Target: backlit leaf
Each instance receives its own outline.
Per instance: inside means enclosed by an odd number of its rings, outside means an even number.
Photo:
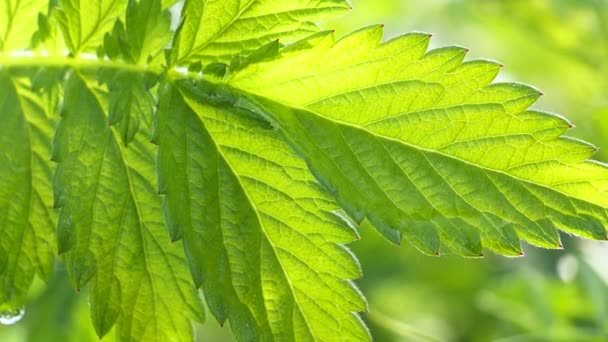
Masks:
[[[91,87],[81,75],[73,71],[66,82],[64,111],[55,138],[54,159],[59,163],[54,184],[56,203],[61,209],[58,228],[58,246],[68,267],[68,274],[77,289],[91,281],[91,312],[97,333],[102,337],[117,321],[120,340],[147,341],[189,340],[193,337],[190,319],[201,321],[203,316],[202,306],[188,274],[182,250],[179,245],[171,244],[164,228],[153,179],[155,173],[152,154],[143,135],[139,135],[126,150],[120,143],[117,134],[108,124],[107,117],[101,103],[104,94]]]
[[[338,335],[348,340],[365,340],[369,335],[353,311],[365,311],[366,304],[350,282],[343,280],[360,277],[360,270],[352,255],[340,244],[352,241],[357,235],[332,212],[338,208],[311,176],[302,161],[295,157],[280,137],[261,122],[236,116],[225,109],[212,107],[204,103],[206,98],[191,91],[186,101],[174,86],[166,84],[160,97],[168,102],[161,104],[158,122],[160,192],[166,195],[164,204],[169,226],[174,239],[182,237],[196,284],[202,284],[211,310],[221,323],[228,319],[238,340],[328,340]]]
[[[39,95],[29,90],[28,82],[19,77],[15,77],[0,69],[0,116],[2,120],[0,126],[0,209],[0,295],[0,309],[12,309],[24,305],[25,297],[36,274],[45,280],[50,276],[54,258],[55,242],[54,235],[55,217],[52,207],[52,192],[49,180],[54,169],[50,160],[51,138],[54,126],[53,114],[56,97]]]
[[[176,63],[183,64],[195,61],[202,61],[206,63],[220,62],[227,63],[235,56],[253,51],[269,42],[279,39],[284,43],[292,42],[318,32],[319,28],[315,23],[345,13],[350,7],[346,0],[267,0],[263,1],[251,0],[187,0],[182,13],[183,22],[180,30],[176,37],[177,41],[174,46],[173,59]]]
[[[480,255],[482,246],[506,255],[521,255],[519,238],[546,248],[561,248],[557,229],[595,239],[605,239],[608,222],[608,171],[604,165],[587,160],[595,151],[594,147],[577,140],[560,136],[572,125],[561,117],[527,109],[541,95],[538,90],[524,85],[492,82],[501,66],[497,63],[483,60],[462,62],[467,50],[456,46],[426,51],[430,35],[414,33],[381,44],[382,27],[371,27],[350,35],[334,43],[332,35],[324,33],[289,47],[277,59],[253,64],[229,77],[227,84],[253,95],[250,108],[269,119],[307,162],[315,174],[352,216],[359,220],[365,217],[382,230],[390,229],[402,232],[421,250],[430,254],[438,254],[441,240],[449,249],[465,255]]]

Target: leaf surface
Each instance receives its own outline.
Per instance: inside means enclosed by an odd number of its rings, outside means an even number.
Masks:
[[[171,20],[171,16],[168,10],[163,9],[160,0],[156,0],[140,1],[130,0],[126,9],[125,24],[121,21],[115,23],[111,33],[104,37],[104,52],[110,59],[117,60],[123,60],[131,64],[146,66],[151,68],[151,64],[159,64],[161,53],[172,37],[172,33],[170,29]],[[150,63],[155,59],[155,63]]]
[[[126,150],[120,143],[118,133],[108,125],[108,119],[101,103],[104,93],[91,86],[79,73],[71,72],[65,85],[65,102],[61,120],[55,138],[54,158],[59,164],[54,182],[55,198],[61,210],[58,228],[59,250],[64,256],[70,278],[77,289],[91,281],[91,312],[98,335],[103,336],[117,321],[120,340],[156,341],[192,340],[192,330],[190,319],[199,321],[203,319],[203,309],[188,272],[180,245],[171,244],[166,233],[161,216],[160,201],[155,192],[153,154],[143,134],[138,135]]]
[[[204,64],[217,62],[226,63],[230,62],[234,56],[251,52],[271,41],[279,39],[284,43],[292,42],[318,32],[319,28],[315,23],[344,13],[351,8],[346,0],[187,0],[182,13],[183,24],[176,37],[173,60],[181,65],[199,61]]]
[[[155,99],[149,90],[156,84],[156,77],[147,69],[155,69],[159,67],[164,47],[171,39],[172,33],[170,29],[170,15],[168,11],[162,9],[160,0],[154,0],[138,2],[131,0],[128,5],[125,26],[120,21],[115,24],[111,34],[105,36],[103,48],[103,52],[109,59],[142,66],[146,72],[136,73],[125,71],[105,70],[100,77],[107,84],[109,92],[109,119],[111,124],[118,127],[125,145],[132,140],[143,121],[150,129]]]
[[[32,36],[36,30],[36,25],[32,25],[32,19],[37,17],[39,13],[44,11],[48,5],[48,0],[6,0],[0,2],[0,52],[17,51],[30,47],[30,43]]]
[[[304,163],[296,157],[280,137],[263,122],[252,118],[242,118],[224,108],[216,108],[209,105],[206,96],[182,82],[181,91],[168,83],[164,87],[158,119],[159,166],[160,192],[165,194],[164,208],[173,239],[182,237],[195,282],[202,285],[211,311],[221,323],[228,319],[238,340],[329,340],[337,336],[350,340],[368,340],[368,334],[361,321],[353,312],[365,310],[366,304],[359,293],[347,279],[359,278],[360,270],[353,256],[341,245],[356,239],[356,233],[331,212],[338,208],[309,173]]]
[[[605,239],[608,222],[608,171],[604,165],[587,160],[595,151],[594,146],[561,135],[572,125],[561,117],[528,109],[540,95],[540,91],[524,85],[508,83],[491,83],[501,67],[498,63],[482,60],[463,62],[467,50],[459,47],[449,47],[426,51],[430,35],[414,33],[381,44],[382,27],[371,27],[354,33],[336,42],[330,33],[322,33],[286,48],[273,60],[254,63],[232,74],[225,82],[249,95],[243,107],[270,120],[306,161],[317,177],[337,197],[340,204],[357,220],[366,217],[383,232],[401,232],[423,252],[438,255],[441,243],[450,250],[466,255],[480,255],[482,246],[506,255],[521,255],[520,238],[546,248],[561,248],[557,229],[590,238]]]
[[[52,200],[52,189],[49,181],[53,169],[50,161],[51,139],[54,126],[51,116],[54,111],[52,97],[39,95],[29,90],[29,84],[22,78],[16,77],[0,69],[0,113],[2,120],[0,127],[0,210],[0,283],[0,309],[13,309],[23,304],[33,278],[36,274],[45,280],[50,276],[53,266],[55,243],[54,233],[55,215],[51,208]]]
[[[55,14],[55,17],[63,34],[65,43],[71,54],[75,56],[85,52],[94,52],[101,43],[106,32],[110,31],[116,20],[124,15],[125,10],[127,6],[127,0],[60,0],[58,10]]]

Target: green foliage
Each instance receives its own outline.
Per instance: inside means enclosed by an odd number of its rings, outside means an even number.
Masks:
[[[21,307],[35,275],[45,280],[51,277],[55,251],[59,253],[71,283],[77,290],[88,287],[92,323],[101,338],[115,326],[117,340],[152,341],[193,340],[191,323],[204,320],[203,300],[220,325],[228,321],[238,340],[369,340],[369,333],[356,312],[366,311],[367,303],[351,281],[362,275],[355,258],[343,245],[358,239],[357,224],[367,221],[393,242],[407,241],[426,254],[452,253],[480,257],[484,249],[505,255],[522,255],[520,240],[545,248],[562,248],[558,230],[593,239],[605,239],[608,222],[608,169],[590,160],[595,147],[561,135],[573,125],[559,116],[528,109],[541,94],[532,87],[511,83],[492,83],[502,65],[487,60],[464,61],[467,50],[458,46],[428,50],[429,34],[411,33],[383,43],[383,27],[374,25],[337,40],[314,23],[345,13],[351,7],[343,0],[291,1],[185,1],[177,31],[171,32],[170,0],[122,0],[84,1],[80,0],[6,2],[0,5],[0,184],[0,309],[5,310]],[[38,15],[38,31],[21,23]]]
[[[430,35],[420,34],[405,35],[381,45],[381,27],[371,27],[348,36],[333,44],[332,35],[311,38],[318,59],[309,59],[310,49],[284,53],[276,59],[251,65],[228,78],[227,84],[264,97],[259,104],[284,132],[285,137],[301,154],[326,186],[333,189],[338,200],[358,221],[364,216],[383,231],[397,229],[425,253],[438,254],[440,235],[450,249],[464,255],[480,255],[482,245],[501,254],[520,255],[519,237],[546,248],[560,248],[559,237],[556,228],[599,240],[606,237],[604,226],[608,224],[605,169],[603,165],[585,161],[595,151],[594,146],[559,136],[572,125],[560,117],[527,109],[541,94],[535,89],[517,84],[491,83],[500,68],[499,64],[483,60],[461,63],[466,50],[456,47],[438,49],[425,54]],[[298,94],[288,90],[298,87]],[[332,87],[317,87],[330,83]],[[277,70],[295,70],[281,73]]]
[[[27,81],[11,79],[7,73],[0,70],[0,109],[2,120],[0,127],[0,164],[0,183],[0,227],[3,237],[0,241],[0,306],[3,310],[20,306],[23,302],[35,274],[46,280],[51,274],[54,255],[54,232],[55,218],[50,206],[52,202],[52,192],[51,188],[52,166],[50,160],[51,138],[56,120],[53,113],[56,103],[56,89],[47,94],[39,96],[30,90]]]
[[[0,23],[0,52],[14,51],[29,48],[30,39],[36,30],[36,26],[32,24],[31,19],[36,17],[39,12],[43,11],[48,4],[47,0],[8,0],[0,3],[0,11],[2,20]],[[30,18],[25,21],[24,18]]]

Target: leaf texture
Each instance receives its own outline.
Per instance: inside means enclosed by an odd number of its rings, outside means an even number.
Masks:
[[[11,75],[6,70],[0,70],[0,113],[2,120],[0,127],[0,196],[0,269],[0,309],[13,309],[23,305],[28,291],[33,279],[36,274],[45,280],[49,278],[52,270],[55,249],[54,228],[56,218],[51,208],[52,200],[52,191],[49,180],[53,169],[50,161],[51,139],[54,126],[51,116],[54,111],[52,97],[42,96],[29,90],[29,84],[24,79]]]
[[[85,52],[95,52],[97,48],[101,43],[106,32],[110,31],[116,20],[124,15],[125,10],[127,6],[127,0],[60,0],[58,10],[55,17],[63,34],[65,43],[71,54],[75,56]]]
[[[394,243],[405,239],[427,254],[452,253],[479,257],[485,249],[507,255],[521,255],[521,239],[545,248],[561,248],[559,230],[593,239],[605,239],[608,222],[608,173],[604,165],[589,160],[596,148],[563,135],[572,125],[559,116],[529,109],[541,92],[522,84],[492,83],[502,65],[486,60],[464,61],[467,50],[458,46],[428,50],[429,34],[411,33],[384,43],[382,26],[368,27],[336,41],[331,32],[324,32],[314,23],[340,15],[350,9],[346,0],[185,0],[177,33],[172,32],[168,8],[175,0],[60,0],[56,1],[0,0],[0,241],[0,310],[21,306],[34,275],[48,278],[56,248],[66,265],[69,278],[77,290],[89,285],[92,321],[100,338],[115,326],[119,341],[187,341],[193,339],[192,323],[204,320],[203,305],[197,287],[201,287],[209,310],[222,325],[228,320],[238,341],[370,340],[369,334],[357,313],[366,310],[366,302],[351,281],[362,274],[354,257],[343,245],[358,238],[350,219],[367,220]],[[57,228],[53,233],[52,194],[59,213]],[[50,157],[57,163],[52,185]],[[52,113],[59,108],[61,117],[57,124]]]
[[[48,4],[48,0],[7,0],[0,2],[0,53],[5,52],[22,50],[30,46],[32,36],[36,30],[36,25],[32,25],[32,19],[37,17],[39,13],[45,11]]]
[[[199,62],[205,64],[218,62],[227,63],[235,56],[253,51],[269,42],[279,39],[286,44],[319,32],[319,28],[315,23],[344,13],[350,9],[347,1],[341,0],[187,0],[182,13],[183,23],[174,43],[173,62],[181,65]]]
[[[67,266],[69,275],[77,290],[91,281],[91,312],[97,333],[102,336],[117,322],[119,339],[127,341],[168,341],[193,339],[190,319],[198,321],[203,319],[202,305],[188,274],[182,250],[178,245],[171,244],[166,234],[161,215],[159,199],[156,195],[153,178],[155,174],[153,156],[143,135],[138,135],[126,150],[119,142],[118,133],[110,127],[102,104],[104,93],[94,88],[79,73],[71,72],[65,84],[65,102],[61,120],[55,137],[54,158],[59,164],[54,182],[56,204],[61,210],[58,227],[58,244]]]
[[[577,140],[560,136],[572,125],[561,117],[528,109],[541,94],[538,90],[520,84],[492,83],[502,65],[486,60],[463,61],[467,50],[459,47],[449,47],[426,51],[430,35],[417,33],[406,35],[382,44],[382,27],[376,26],[358,31],[336,42],[330,33],[323,33],[288,47],[273,60],[255,63],[229,76],[225,83],[244,92],[252,102],[245,107],[269,119],[307,162],[320,181],[335,194],[339,202],[357,221],[366,217],[383,232],[400,231],[423,252],[437,255],[442,241],[448,249],[464,255],[480,255],[482,246],[505,255],[522,255],[519,238],[546,248],[561,248],[557,229],[594,239],[605,239],[608,222],[608,173],[605,165],[587,160],[595,151],[594,147]]]
[[[169,11],[162,8],[161,0],[154,0],[140,1],[130,0],[127,7],[125,21],[124,25],[121,21],[116,22],[111,33],[104,37],[104,52],[111,59],[118,59],[123,60],[131,64],[139,65],[152,66],[149,64],[158,64],[164,48],[170,41],[172,37],[172,33],[170,29],[171,19]],[[149,63],[154,59],[155,63]]]
[[[216,108],[209,105],[205,95],[191,88],[187,82],[181,82],[181,91],[171,84],[165,84],[158,119],[159,166],[160,192],[165,194],[164,206],[169,227],[175,240],[182,237],[195,282],[202,285],[211,311],[221,323],[228,319],[237,338],[242,341],[263,340],[330,340],[338,335],[348,340],[368,340],[369,336],[361,321],[353,312],[365,310],[366,304],[351,282],[344,280],[360,277],[360,269],[353,256],[341,244],[353,241],[357,234],[331,212],[338,208],[309,173],[304,163],[296,157],[279,136],[262,121],[240,117],[224,108]],[[186,100],[181,92],[188,94]]]

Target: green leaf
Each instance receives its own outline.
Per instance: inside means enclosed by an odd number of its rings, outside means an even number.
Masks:
[[[101,43],[105,33],[111,29],[117,19],[124,15],[127,4],[127,0],[60,0],[58,9],[55,17],[63,34],[66,45],[72,55],[75,56],[85,52],[94,52]]]
[[[50,184],[49,156],[58,162],[52,188],[60,216],[56,232],[57,246],[72,284],[79,290],[88,285],[92,322],[100,338],[115,326],[119,341],[193,340],[192,321],[202,321],[204,314],[198,287],[202,287],[209,309],[220,323],[229,322],[238,340],[369,340],[370,336],[356,313],[366,309],[365,301],[350,281],[360,276],[360,266],[343,245],[358,238],[350,222],[366,220],[393,242],[408,241],[427,253],[452,252],[478,257],[484,248],[508,255],[521,255],[521,239],[546,248],[560,248],[559,230],[604,240],[608,223],[608,176],[605,166],[588,160],[595,148],[561,135],[572,126],[561,117],[528,109],[541,93],[531,87],[515,84],[491,84],[501,66],[486,60],[463,62],[467,49],[450,47],[427,51],[429,35],[414,32],[382,44],[382,27],[365,28],[337,42],[313,23],[345,12],[349,7],[345,0],[186,0],[177,33],[172,34],[167,8],[174,0],[51,0],[45,6],[32,0],[6,0],[0,4],[0,167],[0,298],[2,311],[20,306],[35,273],[46,279],[52,259]],[[148,141],[150,125],[155,124],[155,146]],[[63,116],[56,126],[51,114],[58,108]],[[48,153],[54,127],[53,153]]]
[[[353,312],[365,310],[366,304],[352,283],[345,280],[360,277],[360,270],[353,256],[341,244],[355,240],[356,233],[331,212],[338,208],[309,173],[305,165],[276,134],[260,121],[235,115],[226,109],[209,106],[207,97],[181,82],[182,90],[189,96],[185,99],[175,86],[166,83],[163,87],[157,125],[158,132],[160,193],[165,194],[164,207],[169,228],[174,239],[182,237],[195,282],[202,285],[211,311],[221,324],[228,318],[238,340],[330,340],[340,335],[344,340],[368,340],[369,336],[361,321]]]
[[[149,64],[150,61],[156,57],[162,57],[161,53],[172,37],[172,33],[170,29],[171,16],[168,10],[162,10],[160,0],[151,0],[138,2],[134,0],[129,0],[126,12],[126,19],[124,24],[120,21],[116,21],[112,30],[111,34],[107,34],[104,38],[103,48],[106,55],[111,59],[121,59],[129,63],[141,65]],[[157,62],[162,59],[156,58]]]
[[[170,30],[171,17],[168,10],[162,10],[160,0],[152,0],[136,2],[135,0],[129,0],[126,16],[126,33],[130,47],[131,60],[136,64],[143,64],[147,63],[149,59],[159,55],[163,48],[168,44],[172,37],[172,33]]]
[[[201,61],[205,64],[217,62],[228,63],[235,56],[253,51],[269,42],[280,38],[283,43],[289,43],[318,32],[319,28],[315,23],[344,13],[351,8],[346,0],[292,0],[288,1],[280,0],[268,0],[264,1],[248,0],[244,1],[236,0],[224,0],[220,1],[206,0],[187,0],[182,12],[182,18],[183,22],[177,35],[172,58],[174,64],[187,64],[197,61]]]
[[[341,205],[357,220],[367,217],[378,229],[402,231],[413,244],[426,253],[438,255],[441,241],[448,249],[464,255],[480,255],[482,247],[507,255],[522,255],[519,238],[546,248],[561,248],[557,229],[594,239],[605,239],[608,222],[608,173],[605,165],[587,160],[595,151],[594,147],[577,140],[560,136],[572,125],[560,117],[527,109],[542,93],[528,86],[506,83],[491,83],[502,65],[481,59],[462,63],[467,50],[457,46],[426,51],[430,35],[417,33],[406,35],[382,44],[382,26],[360,30],[334,43],[332,34],[323,33],[287,48],[274,60],[253,64],[229,76],[225,82],[245,96],[240,106],[270,120],[306,161],[315,175],[336,197]]]
[[[162,50],[171,39],[170,22],[170,13],[162,10],[160,0],[155,0],[138,2],[130,0],[126,15],[126,26],[117,20],[111,34],[107,34],[104,40],[103,52],[112,60],[123,60],[129,63],[143,66],[149,68],[154,60],[154,68],[159,67],[159,57],[162,57]],[[132,140],[140,127],[141,121],[145,121],[150,126],[152,113],[155,103],[154,96],[148,91],[156,84],[156,77],[149,73],[138,73],[110,70],[104,70],[98,77],[108,84],[109,93],[109,116],[110,124],[116,124],[120,130],[123,141],[127,144]]]
[[[32,38],[32,46],[37,53],[48,55],[65,55],[66,46],[60,29],[56,23],[56,19],[58,11],[57,5],[54,2],[49,5],[48,14],[39,13],[37,19],[38,27],[38,31],[35,32]]]
[[[52,198],[52,191],[49,180],[52,172],[50,159],[51,139],[55,121],[50,117],[54,110],[52,106],[57,97],[39,95],[28,89],[29,85],[24,79],[15,77],[4,70],[0,70],[0,115],[2,123],[0,127],[0,182],[0,238],[0,309],[12,309],[23,305],[28,291],[35,274],[46,280],[50,276],[54,258],[55,241],[54,234],[55,216],[51,208]]]
[[[159,198],[155,194],[153,156],[150,145],[142,134],[137,135],[127,150],[118,142],[118,133],[108,125],[103,105],[103,92],[96,90],[77,72],[70,72],[65,85],[65,101],[62,116],[55,138],[54,159],[59,163],[54,184],[56,202],[61,209],[58,228],[58,245],[68,269],[68,273],[77,290],[91,280],[91,312],[97,333],[102,336],[118,321],[117,333],[121,340],[147,341],[192,340],[192,329],[189,319],[201,321],[204,315],[201,303],[188,275],[182,250],[179,246],[170,243],[162,222]]]
[[[30,47],[30,41],[36,29],[36,25],[32,25],[32,18],[36,18],[40,12],[44,12],[49,2],[45,0],[5,0],[0,2],[0,52],[15,51],[21,50]]]
[[[109,93],[109,123],[116,126],[120,133],[122,139],[126,146],[133,140],[143,121],[148,129],[151,127],[153,108],[155,104],[155,100],[149,90],[148,82],[145,74],[136,74],[120,71],[122,72],[108,72],[109,81],[107,81]]]

